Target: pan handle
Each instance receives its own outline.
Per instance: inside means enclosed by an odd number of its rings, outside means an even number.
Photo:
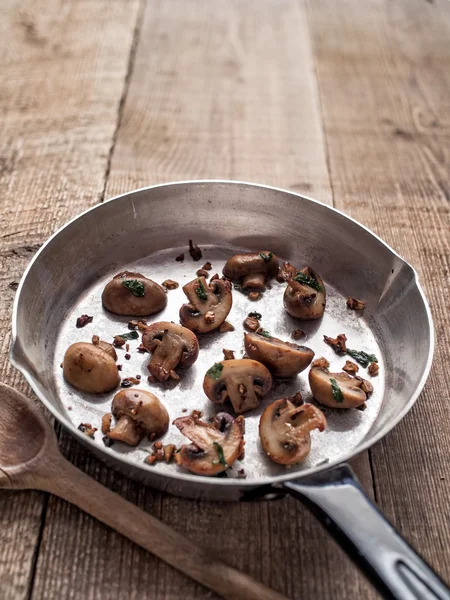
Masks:
[[[315,515],[372,583],[385,598],[395,600],[450,600],[450,590],[432,569],[428,565],[403,539],[369,499],[363,490],[349,466],[344,464],[333,469],[322,472],[315,475],[283,483],[283,487],[293,496],[301,500],[308,509]]]

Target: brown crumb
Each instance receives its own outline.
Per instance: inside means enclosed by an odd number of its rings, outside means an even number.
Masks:
[[[91,340],[93,345],[98,345],[100,341],[100,339],[98,335],[93,335]]]
[[[203,277],[208,278],[209,276],[209,272],[203,269],[198,269],[196,273],[197,277]]]
[[[301,338],[305,336],[306,335],[305,332],[300,329],[296,329],[291,333],[291,337],[296,340]]]
[[[163,446],[162,442],[158,441],[154,443],[153,448],[157,450],[163,448]]]
[[[111,413],[107,413],[102,416],[101,426],[101,430],[103,434],[107,434],[110,431],[111,427],[112,415]]]
[[[212,265],[209,261],[205,263],[202,267],[203,270],[207,270],[208,271],[212,269]]]
[[[339,354],[346,352],[346,341],[347,339],[345,334],[339,334],[336,338],[332,338],[328,336],[324,335],[323,337],[325,342],[332,347],[335,352]]]
[[[149,352],[147,348],[144,347],[142,343],[138,346],[137,351],[141,353]]]
[[[127,342],[125,346],[126,352],[129,352],[130,348],[129,342],[128,344]]]
[[[204,316],[204,318],[205,322],[209,324],[214,323],[215,317],[215,315],[213,311],[207,311]]]
[[[93,427],[90,423],[80,423],[78,427],[79,430],[89,437],[90,437],[94,439],[95,432],[97,431],[97,428]]]
[[[222,351],[224,355],[224,360],[234,360],[235,358],[234,352],[233,350],[225,349],[225,347]]]
[[[304,402],[301,393],[298,391],[292,396],[287,399],[294,404],[296,406],[300,406],[304,404]]]
[[[246,330],[251,332],[255,332],[260,326],[259,320],[255,317],[248,317],[244,320],[243,325]]]
[[[144,331],[147,327],[148,325],[146,320],[140,320],[138,323],[138,328],[140,331]]]
[[[372,385],[369,381],[362,378],[358,376],[355,376],[355,380],[356,379],[361,382],[361,390],[363,390],[368,396],[372,394],[373,392],[373,387]]]
[[[151,454],[147,455],[144,461],[146,464],[153,465],[156,461],[156,455],[154,454]]]
[[[182,408],[182,413],[186,413],[188,409],[186,408]]]
[[[219,327],[219,332],[222,333],[233,331],[235,330],[234,326],[230,323],[226,321]]]
[[[139,385],[140,381],[140,380],[134,377],[129,377],[128,379],[131,383],[131,384],[135,385]]]
[[[130,360],[131,356],[129,353],[126,353],[124,357],[125,357],[126,360]]]
[[[256,301],[260,299],[261,297],[261,293],[257,291],[253,291],[248,294],[248,296],[249,300],[254,301]]]
[[[93,316],[90,316],[86,314],[82,315],[76,319],[76,326],[77,328],[81,328],[85,326],[89,323],[93,321]]]
[[[368,368],[368,372],[371,376],[375,376],[378,375],[379,370],[379,366],[377,363],[373,362],[369,364]]]
[[[120,348],[124,346],[126,342],[127,341],[120,336],[121,335],[116,335],[114,338],[113,345],[116,347]]]
[[[164,460],[167,464],[168,463],[170,462],[177,447],[173,444],[168,444],[163,447],[164,454]]]
[[[151,383],[157,383],[157,379],[153,375],[149,375],[147,378],[148,382]]]
[[[185,257],[184,254],[185,253],[182,253],[176,257],[175,260],[178,262],[183,262]]]
[[[191,412],[191,416],[195,419],[200,419],[202,417],[203,413],[202,411],[198,410],[194,410]]]
[[[141,379],[141,375],[139,374],[137,374],[136,377],[137,380],[140,380]]]
[[[219,278],[219,276],[217,272],[215,275],[214,274],[210,281],[211,282],[215,280],[218,280]]]
[[[72,406],[68,406],[68,410],[71,411],[73,410],[73,407]]]
[[[121,364],[117,364],[117,367],[118,371],[122,371],[122,366]]]
[[[319,357],[321,358],[316,359],[311,363],[311,367],[314,367],[324,369],[328,369],[330,365],[329,361],[324,357]]]
[[[247,476],[244,469],[240,469],[239,471],[238,469],[237,478],[240,479],[246,479]]]
[[[286,282],[289,279],[293,277],[297,274],[297,269],[292,265],[288,262],[285,262],[279,270],[277,275],[276,276],[276,280],[280,283]]]
[[[156,461],[160,461],[159,462],[164,460],[164,451],[161,447],[160,449],[157,449],[154,453],[155,458],[156,456]]]
[[[356,298],[352,297],[348,297],[346,304],[348,309],[356,311],[360,311],[364,310],[365,306],[365,302]]]
[[[131,383],[130,378],[124,378],[121,382],[121,387],[127,388],[132,386],[132,381]]]
[[[128,328],[132,330],[133,330],[137,329],[138,325],[138,321],[136,320],[132,320],[128,322]]]
[[[193,240],[189,240],[189,253],[194,261],[199,261],[202,257],[202,252],[198,246],[191,241]]]
[[[178,288],[179,287],[179,283],[173,280],[169,279],[163,281],[161,285],[167,290],[173,290]]]
[[[347,360],[342,370],[350,374],[354,374],[354,373],[358,372],[359,368],[357,364],[349,360]]]

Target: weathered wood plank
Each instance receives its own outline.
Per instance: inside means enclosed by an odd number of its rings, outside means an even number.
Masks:
[[[329,202],[331,197],[305,11],[294,0],[220,3],[207,0],[153,2],[148,2],[107,185],[107,197],[137,187],[170,180],[221,177],[260,181],[306,192]],[[292,500],[235,505],[194,502],[161,495],[110,472],[65,435],[62,448],[79,467],[197,541],[222,552],[225,560],[290,597],[341,598],[375,598],[371,589],[307,512]],[[34,598],[96,599],[122,596],[154,599],[213,598],[208,592],[70,506],[51,498],[39,557]],[[371,479],[367,454],[355,461],[359,475],[370,489]]]
[[[15,285],[27,263],[39,246],[58,226],[102,197],[110,148],[112,144],[137,12],[138,0],[111,3],[106,0],[62,2],[8,0],[0,4],[0,174],[1,220],[0,233],[0,380],[31,394],[22,377],[10,365],[8,359],[11,313]],[[35,492],[2,493],[0,497],[0,597],[18,599],[27,597],[45,497]]]
[[[434,366],[425,390],[409,416],[384,440],[372,450],[377,496],[383,511],[441,574],[450,581],[450,522],[448,518],[450,430],[450,381],[448,366],[450,359],[449,246],[450,105],[448,101],[450,93],[450,5],[446,2],[348,2],[335,5],[322,1],[308,4],[329,158],[330,174],[336,205],[377,232],[416,267],[431,305],[437,333]]]

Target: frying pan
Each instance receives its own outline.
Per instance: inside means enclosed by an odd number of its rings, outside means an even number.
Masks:
[[[127,193],[94,207],[68,223],[46,242],[27,268],[20,283],[14,304],[11,361],[24,375],[43,404],[66,429],[107,464],[133,478],[170,493],[209,500],[236,500],[267,499],[290,493],[310,508],[387,599],[450,598],[449,590],[424,561],[403,541],[363,492],[349,467],[342,463],[381,439],[402,419],[415,402],[427,378],[433,355],[433,329],[430,311],[413,268],[372,232],[338,211],[298,194],[270,187],[231,181],[188,181],[155,186]],[[312,399],[303,373],[293,383],[277,382],[259,410],[246,415],[246,455],[244,461],[229,471],[227,478],[205,478],[188,473],[173,464],[145,465],[145,441],[138,448],[106,447],[99,436],[93,441],[76,428],[81,421],[99,427],[102,413],[109,412],[113,393],[95,397],[75,390],[63,380],[60,365],[66,347],[76,341],[89,341],[94,333],[107,340],[127,330],[128,318],[111,315],[101,307],[100,294],[106,282],[120,270],[140,271],[160,283],[168,277],[179,282],[181,288],[168,292],[168,305],[150,320],[178,320],[178,309],[185,300],[181,286],[195,277],[196,270],[207,260],[219,274],[226,260],[235,252],[268,249],[299,267],[309,265],[319,272],[327,287],[327,309],[321,322],[300,322],[288,316],[282,306],[283,285],[275,283],[256,304],[238,291],[233,291],[233,308],[228,318],[236,331],[201,336],[199,359],[177,385],[151,385],[152,389],[166,405],[172,419],[195,408],[211,416],[218,408],[206,399],[201,386],[205,370],[222,358],[223,347],[243,353],[242,321],[249,311],[257,309],[263,316],[262,325],[274,335],[286,339],[298,326],[306,332],[304,344],[331,361],[331,368],[340,370],[343,362],[323,341],[323,335],[347,334],[348,346],[377,354],[381,372],[371,380],[375,388],[365,411],[327,409],[327,431],[312,433],[312,450],[304,464],[288,470],[269,461],[260,447],[257,426],[262,409],[271,401],[300,390],[307,401]],[[139,340],[130,343],[131,360],[119,356],[123,377],[141,375],[141,387],[150,388],[146,380],[148,360],[136,351]],[[363,316],[345,308],[346,296],[361,298],[367,303]],[[203,261],[194,263],[186,250],[190,238],[203,249]],[[174,426],[170,428],[163,442],[187,443]],[[82,329],[75,328],[76,317],[87,312],[94,320]],[[174,258],[184,251],[186,260],[178,263]],[[247,479],[238,478],[238,470],[244,468]]]

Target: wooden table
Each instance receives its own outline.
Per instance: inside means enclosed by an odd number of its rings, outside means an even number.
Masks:
[[[126,190],[166,181],[200,178],[242,179],[289,188],[338,207],[379,234],[418,270],[434,315],[437,338],[434,365],[425,389],[414,409],[390,435],[353,463],[365,486],[398,529],[446,579],[450,581],[450,426],[449,229],[450,185],[450,3],[446,0],[351,0],[338,2],[291,0],[4,0],[0,6],[0,188],[1,340],[0,379],[32,396],[22,377],[9,365],[10,319],[15,286],[33,253],[53,231],[82,210]],[[207,599],[215,596],[68,504],[44,493],[0,493],[0,597],[7,599]],[[61,449],[78,467],[190,537],[216,550],[230,563],[292,598],[375,599],[374,591],[310,515],[293,500],[231,505],[194,502],[157,493],[110,471],[60,431]]]

